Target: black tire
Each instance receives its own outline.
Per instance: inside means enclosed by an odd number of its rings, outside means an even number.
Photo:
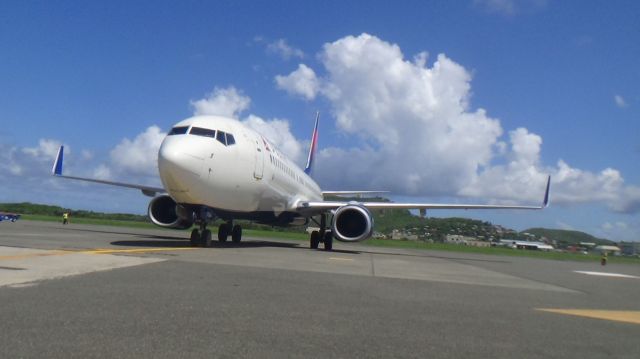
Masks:
[[[310,236],[310,248],[313,249],[318,249],[319,244],[320,240],[320,233],[317,231],[313,231]]]
[[[207,229],[202,232],[202,233],[201,241],[202,247],[210,247],[212,243],[212,235],[210,230]]]
[[[201,238],[198,229],[193,229],[190,236],[190,243],[192,247],[196,247],[200,245],[200,242]]]
[[[221,242],[226,242],[228,237],[229,231],[228,227],[226,223],[221,223],[218,229],[218,240]]]
[[[238,243],[241,241],[242,233],[242,229],[240,225],[235,225],[232,230],[231,237],[232,235],[232,240],[234,243]]]
[[[333,237],[332,232],[328,231],[329,232],[325,232],[323,241],[324,243],[324,247],[325,251],[332,251]]]

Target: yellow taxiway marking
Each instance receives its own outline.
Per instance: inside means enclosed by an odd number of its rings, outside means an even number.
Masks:
[[[353,259],[352,258],[338,257],[330,257],[329,260],[346,261],[353,261]]]
[[[34,257],[56,256],[70,254],[75,252],[73,252],[62,250],[51,250],[53,251],[49,251],[40,253],[35,253],[16,255],[10,255],[0,256],[0,260],[13,260]]]
[[[78,250],[53,250],[45,252],[16,255],[12,255],[0,256],[0,260],[15,260],[35,257],[58,256],[81,253],[79,254],[106,254],[129,253],[140,253],[164,251],[194,250],[198,248],[186,247],[179,247],[177,248],[146,248],[124,249],[100,249]]]
[[[606,310],[590,310],[568,309],[558,309],[540,308],[536,308],[536,310],[541,311],[561,314],[585,317],[599,319],[622,322],[636,324],[640,324],[640,311],[628,311]]]
[[[169,251],[192,250],[197,249],[190,247],[179,247],[175,248],[147,248],[125,249],[99,249],[83,251],[80,251],[80,253],[95,254],[102,254],[125,253],[143,253],[148,252]]]

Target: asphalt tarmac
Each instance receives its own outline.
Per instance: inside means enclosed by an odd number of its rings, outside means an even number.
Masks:
[[[241,244],[216,244],[211,248],[190,248],[184,232],[22,221],[14,223],[0,222],[0,358],[37,357],[206,357],[423,358],[638,358],[640,351],[640,266],[558,261],[434,251],[393,249],[335,243],[333,252],[310,250],[306,242],[245,237]]]

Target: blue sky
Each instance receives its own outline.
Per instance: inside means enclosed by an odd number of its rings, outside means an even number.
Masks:
[[[153,147],[172,124],[199,111],[195,103],[228,104],[236,117],[272,133],[279,145],[297,159],[304,157],[315,110],[322,111],[319,181],[328,189],[352,189],[360,184],[370,189],[390,189],[402,200],[481,202],[494,200],[535,202],[541,195],[540,178],[544,172],[553,174],[553,206],[543,213],[467,212],[461,214],[520,229],[535,226],[571,228],[614,239],[640,240],[640,110],[640,65],[640,4],[630,1],[469,0],[465,1],[348,2],[221,2],[50,2],[4,1],[0,3],[0,151],[0,201],[29,201],[108,211],[145,212],[147,198],[130,191],[54,181],[48,177],[52,149],[62,142],[70,148],[66,170],[79,174],[115,178],[119,180],[153,183]],[[440,129],[454,124],[458,130],[453,137]],[[407,149],[406,161],[399,161],[397,148]],[[397,142],[387,142],[379,134],[388,132]],[[458,212],[438,212],[433,215],[462,215]]]

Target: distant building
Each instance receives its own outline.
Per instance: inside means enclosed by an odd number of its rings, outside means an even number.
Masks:
[[[418,235],[412,233],[408,231],[403,230],[393,229],[391,233],[391,239],[396,240],[418,240]]]
[[[469,240],[471,241],[467,241],[467,245],[477,247],[490,247],[491,245],[491,243],[487,241],[475,240]]]
[[[611,254],[618,255],[621,253],[621,249],[617,246],[603,245],[599,245],[594,248],[594,250],[600,253],[609,253]]]
[[[508,239],[500,240],[499,245],[509,247],[515,249],[521,249],[536,250],[549,251],[554,249],[553,246],[542,242],[528,241],[524,241]]]
[[[445,242],[447,243],[454,244],[460,244],[467,245],[469,241],[475,241],[476,239],[472,237],[463,236],[463,235],[448,234],[445,238]]]
[[[626,255],[633,256],[640,255],[640,242],[620,242],[619,245],[621,252],[622,255]]]

